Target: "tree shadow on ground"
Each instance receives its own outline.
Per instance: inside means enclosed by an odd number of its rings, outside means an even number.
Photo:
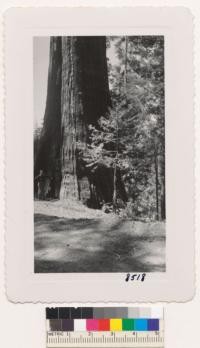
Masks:
[[[131,228],[128,224],[122,220],[109,223],[101,219],[75,219],[61,218],[54,216],[49,216],[42,214],[35,214],[35,273],[42,273],[101,272],[161,272],[165,271],[165,236],[139,235],[134,233],[134,224]]]

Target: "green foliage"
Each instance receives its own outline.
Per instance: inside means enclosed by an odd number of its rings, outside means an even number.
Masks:
[[[164,217],[163,207],[162,202],[165,197],[165,159],[164,155],[165,151],[164,108],[164,41],[163,37],[155,36],[141,36],[139,37],[118,37],[107,39],[107,47],[114,47],[119,62],[113,66],[112,61],[109,62],[109,74],[112,103],[113,106],[109,113],[109,117],[100,119],[98,129],[90,126],[90,145],[88,148],[87,156],[94,161],[102,161],[107,164],[113,166],[119,166],[128,196],[127,212],[127,216],[133,218],[158,219]]]

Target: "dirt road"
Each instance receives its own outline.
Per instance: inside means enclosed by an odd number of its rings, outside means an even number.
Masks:
[[[98,210],[93,210],[76,203],[69,202],[64,209],[59,201],[49,202],[36,201],[35,204],[35,273],[92,272],[161,272],[165,271],[165,224],[162,222],[144,222],[125,220],[120,219],[112,214],[106,214]]]

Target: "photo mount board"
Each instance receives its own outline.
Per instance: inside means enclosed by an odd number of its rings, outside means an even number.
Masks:
[[[126,302],[187,301],[192,299],[195,290],[194,273],[194,161],[193,78],[193,31],[192,16],[186,8],[164,8],[132,7],[125,8],[11,8],[5,14],[5,64],[6,86],[6,160],[7,216],[6,249],[6,289],[9,300],[16,302]],[[125,282],[126,273],[80,273],[34,274],[34,235],[33,212],[33,85],[33,38],[39,36],[69,36],[73,35],[107,35],[111,36],[130,35],[165,35],[165,112],[166,164],[166,273],[148,273],[144,282],[134,281]]]

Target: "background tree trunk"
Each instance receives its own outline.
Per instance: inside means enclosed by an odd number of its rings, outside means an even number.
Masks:
[[[49,63],[48,78],[47,95],[46,104],[43,127],[41,133],[40,140],[36,156],[35,169],[35,175],[37,175],[41,169],[43,170],[45,175],[52,179],[52,189],[51,196],[57,198],[59,197],[60,185],[61,177],[60,154],[61,128],[61,80],[62,58],[61,41],[61,37],[51,37],[50,42],[50,58]]]
[[[124,90],[126,96],[127,90],[127,69],[128,53],[128,38],[129,37],[125,36],[125,48],[124,63]]]
[[[155,169],[155,177],[156,199],[156,219],[158,222],[159,218],[159,176],[158,161],[158,157],[157,152],[155,147],[154,157]]]
[[[163,156],[161,163],[161,204],[160,202],[161,210],[161,220],[165,220],[166,218],[166,202],[165,189],[166,191],[165,182],[165,159]]]

